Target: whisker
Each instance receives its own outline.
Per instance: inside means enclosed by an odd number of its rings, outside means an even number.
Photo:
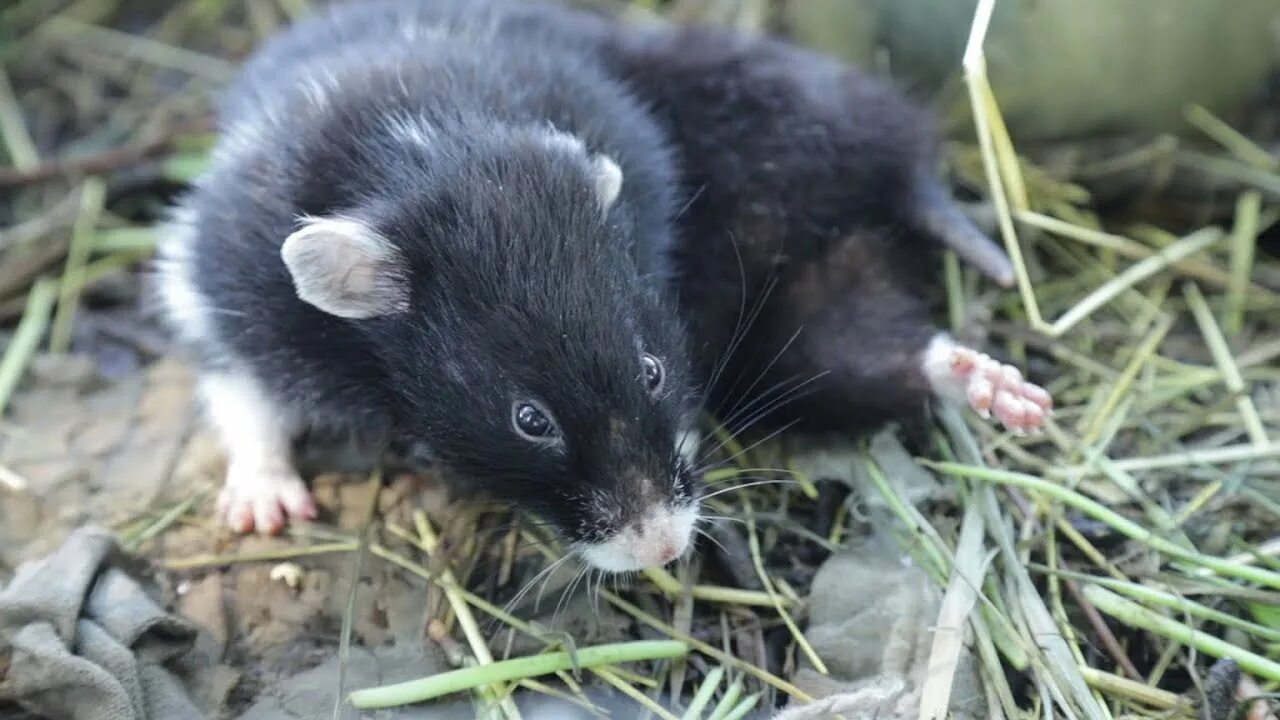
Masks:
[[[564,555],[559,559],[546,566],[531,579],[525,582],[516,595],[503,606],[503,613],[508,614],[516,607],[541,579],[542,583],[534,603],[535,610],[540,604],[542,594],[554,571],[560,565],[569,559],[570,555]],[[496,617],[490,623],[498,622]]]
[[[585,563],[575,576],[572,582],[570,582],[562,592],[552,616],[551,626],[554,628],[558,625],[558,620],[562,607],[565,603],[566,599],[571,600],[577,586],[590,569]]]
[[[547,574],[542,581],[534,603],[535,612],[540,606],[541,598],[553,574]],[[571,556],[567,554],[551,566],[553,568],[557,568],[571,557]]]
[[[701,519],[721,521],[732,522],[736,522],[745,526],[749,524],[744,520],[740,518],[716,515],[701,515]]]
[[[597,578],[595,591],[592,595],[593,610],[598,617],[600,613],[600,603],[601,587],[607,574],[603,569],[595,572]]]
[[[792,377],[780,380],[751,399],[749,403],[731,416],[719,421],[730,435],[735,436],[740,434],[758,419],[777,409],[783,404],[790,402],[805,388],[825,375],[825,371],[802,381]]]
[[[759,480],[747,483],[743,483],[724,488],[703,496],[698,500],[705,501],[724,494],[752,487],[768,485],[800,485],[798,481],[782,479],[777,479],[773,480]]]
[[[750,414],[740,420],[736,420],[732,423],[722,423],[728,439],[737,438],[755,424],[774,412],[802,397],[810,390],[810,386],[828,373],[824,372],[815,375],[784,390],[775,396],[762,403],[760,407],[753,408]],[[762,396],[751,402],[753,406],[767,398]],[[701,457],[707,457],[705,452]]]
[[[716,545],[726,556],[732,555],[731,554],[725,545],[710,533],[700,528],[695,528],[695,532],[700,536],[705,538]]]
[[[772,440],[782,434],[796,425],[801,420],[797,418],[778,428],[747,446],[740,449],[722,462],[726,465],[732,463],[735,459]]]
[[[705,462],[710,457],[743,434],[755,424],[773,412],[801,397],[801,391],[805,389],[806,383],[799,383],[771,398],[761,408],[754,408],[752,414],[742,420],[735,425],[720,424],[724,431],[723,436],[718,443],[708,449],[702,450],[698,458],[699,463]],[[810,383],[817,378],[811,378]]]
[[[795,476],[799,476],[804,473],[786,468],[768,467],[753,467],[751,468],[736,468],[739,473],[777,473]],[[717,469],[721,466],[727,464],[723,461],[718,462],[698,469],[697,472],[706,472]]]
[[[771,276],[766,282],[764,290],[758,300],[754,304],[741,333],[737,333],[737,338],[732,342],[727,350],[725,360],[725,367],[727,367],[730,360],[746,338],[750,328],[762,313],[769,297],[778,284],[777,276]],[[726,399],[733,396],[733,391],[742,380],[742,376],[738,375],[731,386],[725,391],[722,397]],[[722,407],[718,404],[712,414],[719,415]]]
[[[729,411],[729,417],[735,415],[740,405],[751,397],[751,393],[761,381],[767,376],[769,372],[785,353],[794,343],[803,331],[803,326],[800,326],[795,332],[783,345],[781,349],[777,352],[768,364],[759,372],[756,378],[749,387],[739,395],[739,401]],[[725,424],[729,424],[732,420],[726,419]]]
[[[702,409],[705,413],[705,399],[719,380],[720,376],[729,363],[733,353],[733,349],[738,341],[740,333],[744,332],[742,324],[746,313],[747,292],[746,285],[745,266],[734,234],[730,231],[729,237],[736,259],[739,271],[740,283],[740,296],[738,313],[734,329],[730,337],[730,344],[725,353],[714,365],[707,386]]]

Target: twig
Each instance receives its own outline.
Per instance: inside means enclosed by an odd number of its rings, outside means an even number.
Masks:
[[[208,120],[176,127],[153,139],[79,156],[54,159],[27,167],[5,168],[0,166],[0,187],[7,187],[44,182],[62,177],[72,177],[104,174],[132,166],[168,151],[182,138],[193,133],[206,132],[213,126]]]
[[[1280,457],[1280,443],[1276,443],[1260,448],[1250,443],[1215,448],[1186,450],[1163,455],[1119,459],[1112,461],[1115,468],[1128,472],[1183,467],[1193,465],[1210,465],[1262,459],[1272,457]],[[1092,470],[1088,465],[1050,469],[1049,474],[1054,477],[1069,477],[1078,476]]]
[[[1235,402],[1246,430],[1254,445],[1261,448],[1269,444],[1266,432],[1253,401],[1234,361],[1226,341],[1199,289],[1194,283],[1188,282],[1183,285],[1183,291],[1190,309],[1228,389],[1235,397]]]
[[[46,33],[66,41],[83,41],[96,45],[102,49],[159,66],[173,68],[219,84],[227,82],[234,76],[235,66],[228,61],[164,43],[147,37],[89,24],[63,16],[54,16],[43,26]]]
[[[698,651],[740,671],[750,675],[802,702],[812,702],[813,698],[802,690],[789,682],[753,664],[737,658],[711,645],[679,632],[674,628],[608,591],[601,591],[600,595],[624,612],[643,623],[665,634],[691,646]]]
[[[0,66],[0,138],[4,143],[13,166],[21,170],[35,167],[39,162],[38,151],[27,129],[22,113],[22,109],[17,99],[7,73]]]
[[[1235,335],[1242,329],[1245,312],[1245,306],[1253,268],[1261,207],[1261,195],[1256,191],[1247,191],[1241,195],[1237,202],[1235,223],[1231,235],[1230,276],[1223,318],[1223,324],[1228,334]]]
[[[1061,336],[1091,314],[1140,282],[1149,278],[1176,262],[1208,248],[1222,238],[1221,229],[1211,227],[1203,229],[1185,237],[1148,258],[1138,262],[1097,288],[1052,323],[1048,331],[1052,336]]]
[[[159,565],[168,570],[184,570],[244,563],[286,560],[313,555],[352,552],[358,549],[360,543],[353,541],[326,543],[309,546],[276,549],[251,553],[218,555],[199,555],[187,558],[160,560]]]
[[[754,514],[751,509],[751,505],[747,503],[747,530],[749,547],[756,572],[768,596],[772,599],[775,610],[782,619],[796,643],[815,670],[824,675],[830,675],[824,662],[804,636],[788,612],[782,598],[775,590],[772,582],[764,567]]]
[[[57,292],[57,286],[51,279],[38,281],[29,293],[23,316],[10,341],[0,362],[0,415],[2,415],[28,364],[34,355],[47,325]]]
[[[764,607],[775,607],[775,599],[765,592],[715,585],[696,584],[687,589],[693,599],[732,605]],[[655,567],[643,570],[642,574],[668,597],[679,598],[687,590],[677,579],[664,569]],[[788,598],[777,597],[776,600],[786,606],[794,605]]]
[[[73,228],[73,235],[59,289],[58,307],[50,331],[49,347],[52,353],[64,353],[70,348],[72,327],[84,282],[86,263],[92,250],[93,233],[104,206],[106,194],[106,186],[104,180],[95,177],[85,181],[81,194],[80,211]]]
[[[355,608],[366,555],[369,549],[369,536],[373,526],[383,479],[381,468],[375,468],[368,479],[369,497],[365,510],[364,521],[358,537],[351,582],[348,592],[340,633],[338,653],[339,669],[337,681],[337,691],[334,699],[333,720],[340,720],[345,690],[355,612]]]
[[[488,646],[465,600],[457,589],[458,584],[451,568],[443,562],[438,574],[447,599],[479,665],[483,667],[494,662]],[[418,509],[413,516],[416,528],[424,550],[434,555],[439,546],[439,539],[426,514]],[[497,700],[503,715],[513,720],[517,720],[522,716],[502,685],[494,685],[489,687],[492,698]]]
[[[1029,323],[1033,328],[1042,329],[1044,324],[1022,253],[1009,205],[1009,197],[1006,193],[1006,180],[1002,174],[992,127],[999,113],[987,77],[987,68],[983,48],[995,4],[994,0],[978,0],[963,59],[963,67],[991,200],[994,204],[1006,250],[1015,269],[1017,283]]]
[[[1139,680],[1142,676],[1123,649],[1109,627],[1096,609],[1082,593],[1078,584],[1072,580],[1066,579],[1064,584],[1072,596],[1108,652],[1130,679]]]
[[[1181,711],[1181,714],[1190,714],[1193,705],[1180,695],[1096,669],[1088,666],[1078,668],[1090,686],[1143,704],[1150,707],[1159,709]]]
[[[1280,168],[1280,161],[1270,153],[1260,147],[1244,135],[1199,104],[1193,104],[1184,109],[1184,118],[1242,161],[1260,170],[1273,172]]]

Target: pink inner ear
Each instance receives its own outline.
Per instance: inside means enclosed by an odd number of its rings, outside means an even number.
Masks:
[[[325,218],[311,221],[286,239],[281,249],[281,256],[289,270],[299,298],[332,315],[354,319],[370,318],[405,310],[408,304],[408,291],[401,274],[399,253],[390,242],[358,220]]]

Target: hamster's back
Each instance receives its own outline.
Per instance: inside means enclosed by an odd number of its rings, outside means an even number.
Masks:
[[[401,52],[415,54],[446,38],[465,36],[474,40],[501,36],[505,44],[515,40],[538,54],[568,52],[586,49],[610,31],[605,20],[538,0],[515,2],[508,0],[358,0],[334,4],[300,21],[253,53],[239,76],[219,101],[219,115],[227,122],[242,118],[260,108],[282,84],[296,82],[299,74],[332,60],[335,48],[375,58]]]

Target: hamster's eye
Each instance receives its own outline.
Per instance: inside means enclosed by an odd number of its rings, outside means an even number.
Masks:
[[[513,423],[517,431],[528,439],[535,440],[543,440],[554,438],[557,434],[557,429],[549,417],[538,407],[529,403],[516,403],[513,408]]]
[[[650,393],[655,395],[661,390],[664,379],[664,370],[660,361],[652,355],[646,353],[642,357],[642,362],[645,384]]]

